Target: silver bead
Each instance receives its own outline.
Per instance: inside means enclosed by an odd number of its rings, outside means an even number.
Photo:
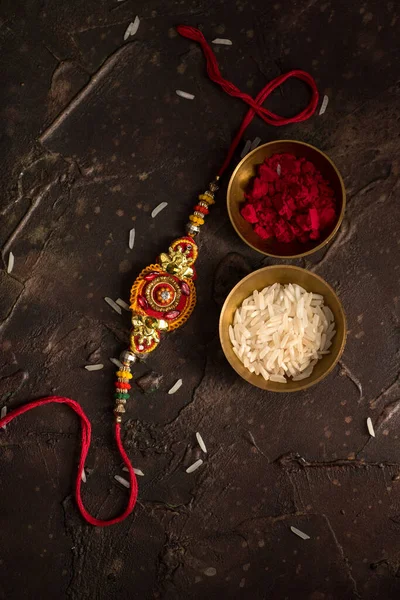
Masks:
[[[200,227],[196,226],[190,222],[190,223],[187,224],[186,229],[187,233],[191,236],[193,236],[197,235],[200,231]]]
[[[135,363],[137,360],[137,356],[132,352],[128,350],[126,350],[122,352],[120,356],[120,360],[122,363],[131,364]]]
[[[198,217],[203,219],[204,220],[205,215],[202,213],[198,211],[194,211],[194,213],[193,214]]]

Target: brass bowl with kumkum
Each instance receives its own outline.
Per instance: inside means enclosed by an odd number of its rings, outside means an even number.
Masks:
[[[340,227],[344,216],[346,201],[346,194],[343,180],[336,166],[328,156],[310,144],[293,140],[277,140],[257,147],[243,158],[232,173],[227,192],[227,209],[232,224],[239,237],[250,247],[264,255],[285,259],[304,257],[319,250],[333,239]],[[307,173],[297,185],[295,177],[282,170],[278,162],[276,172],[269,178],[271,183],[260,182],[266,186],[266,190],[257,191],[260,196],[256,203],[252,198],[246,200],[262,169],[268,174],[271,170],[264,163],[272,160],[279,155],[290,155],[302,162],[301,169],[308,167],[323,179],[323,186],[334,202],[334,214],[330,208],[329,221],[318,223],[320,213],[317,202],[331,201],[318,196],[318,187]],[[276,227],[280,227],[278,237],[272,235],[267,222],[268,212],[272,215]],[[259,214],[252,207],[265,207],[265,214],[261,211],[261,222],[257,224]],[[247,220],[243,217],[245,204],[248,210],[253,212],[254,220],[250,214]],[[304,179],[311,179],[309,190],[304,183]],[[310,193],[309,198],[305,197],[305,193]],[[286,182],[294,179],[294,184]],[[315,203],[310,204],[310,197]],[[317,224],[313,223],[314,216]]]

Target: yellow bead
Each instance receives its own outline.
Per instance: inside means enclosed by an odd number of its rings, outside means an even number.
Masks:
[[[117,377],[119,377],[123,379],[132,379],[133,375],[130,372],[126,371],[119,371],[116,373]]]
[[[201,218],[195,215],[190,215],[189,217],[190,221],[192,221],[195,225],[199,226],[204,224],[204,219]]]

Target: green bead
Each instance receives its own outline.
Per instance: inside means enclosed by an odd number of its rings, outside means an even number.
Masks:
[[[128,393],[124,393],[119,392],[115,393],[115,398],[118,399],[129,399],[129,395]]]

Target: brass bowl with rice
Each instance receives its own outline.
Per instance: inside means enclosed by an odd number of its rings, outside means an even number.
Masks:
[[[232,289],[222,308],[219,325],[220,341],[227,360],[243,379],[260,388],[275,392],[290,392],[303,390],[321,381],[331,372],[341,357],[346,341],[346,318],[339,298],[327,282],[312,272],[290,265],[277,265],[263,268],[252,273],[243,279]]]

